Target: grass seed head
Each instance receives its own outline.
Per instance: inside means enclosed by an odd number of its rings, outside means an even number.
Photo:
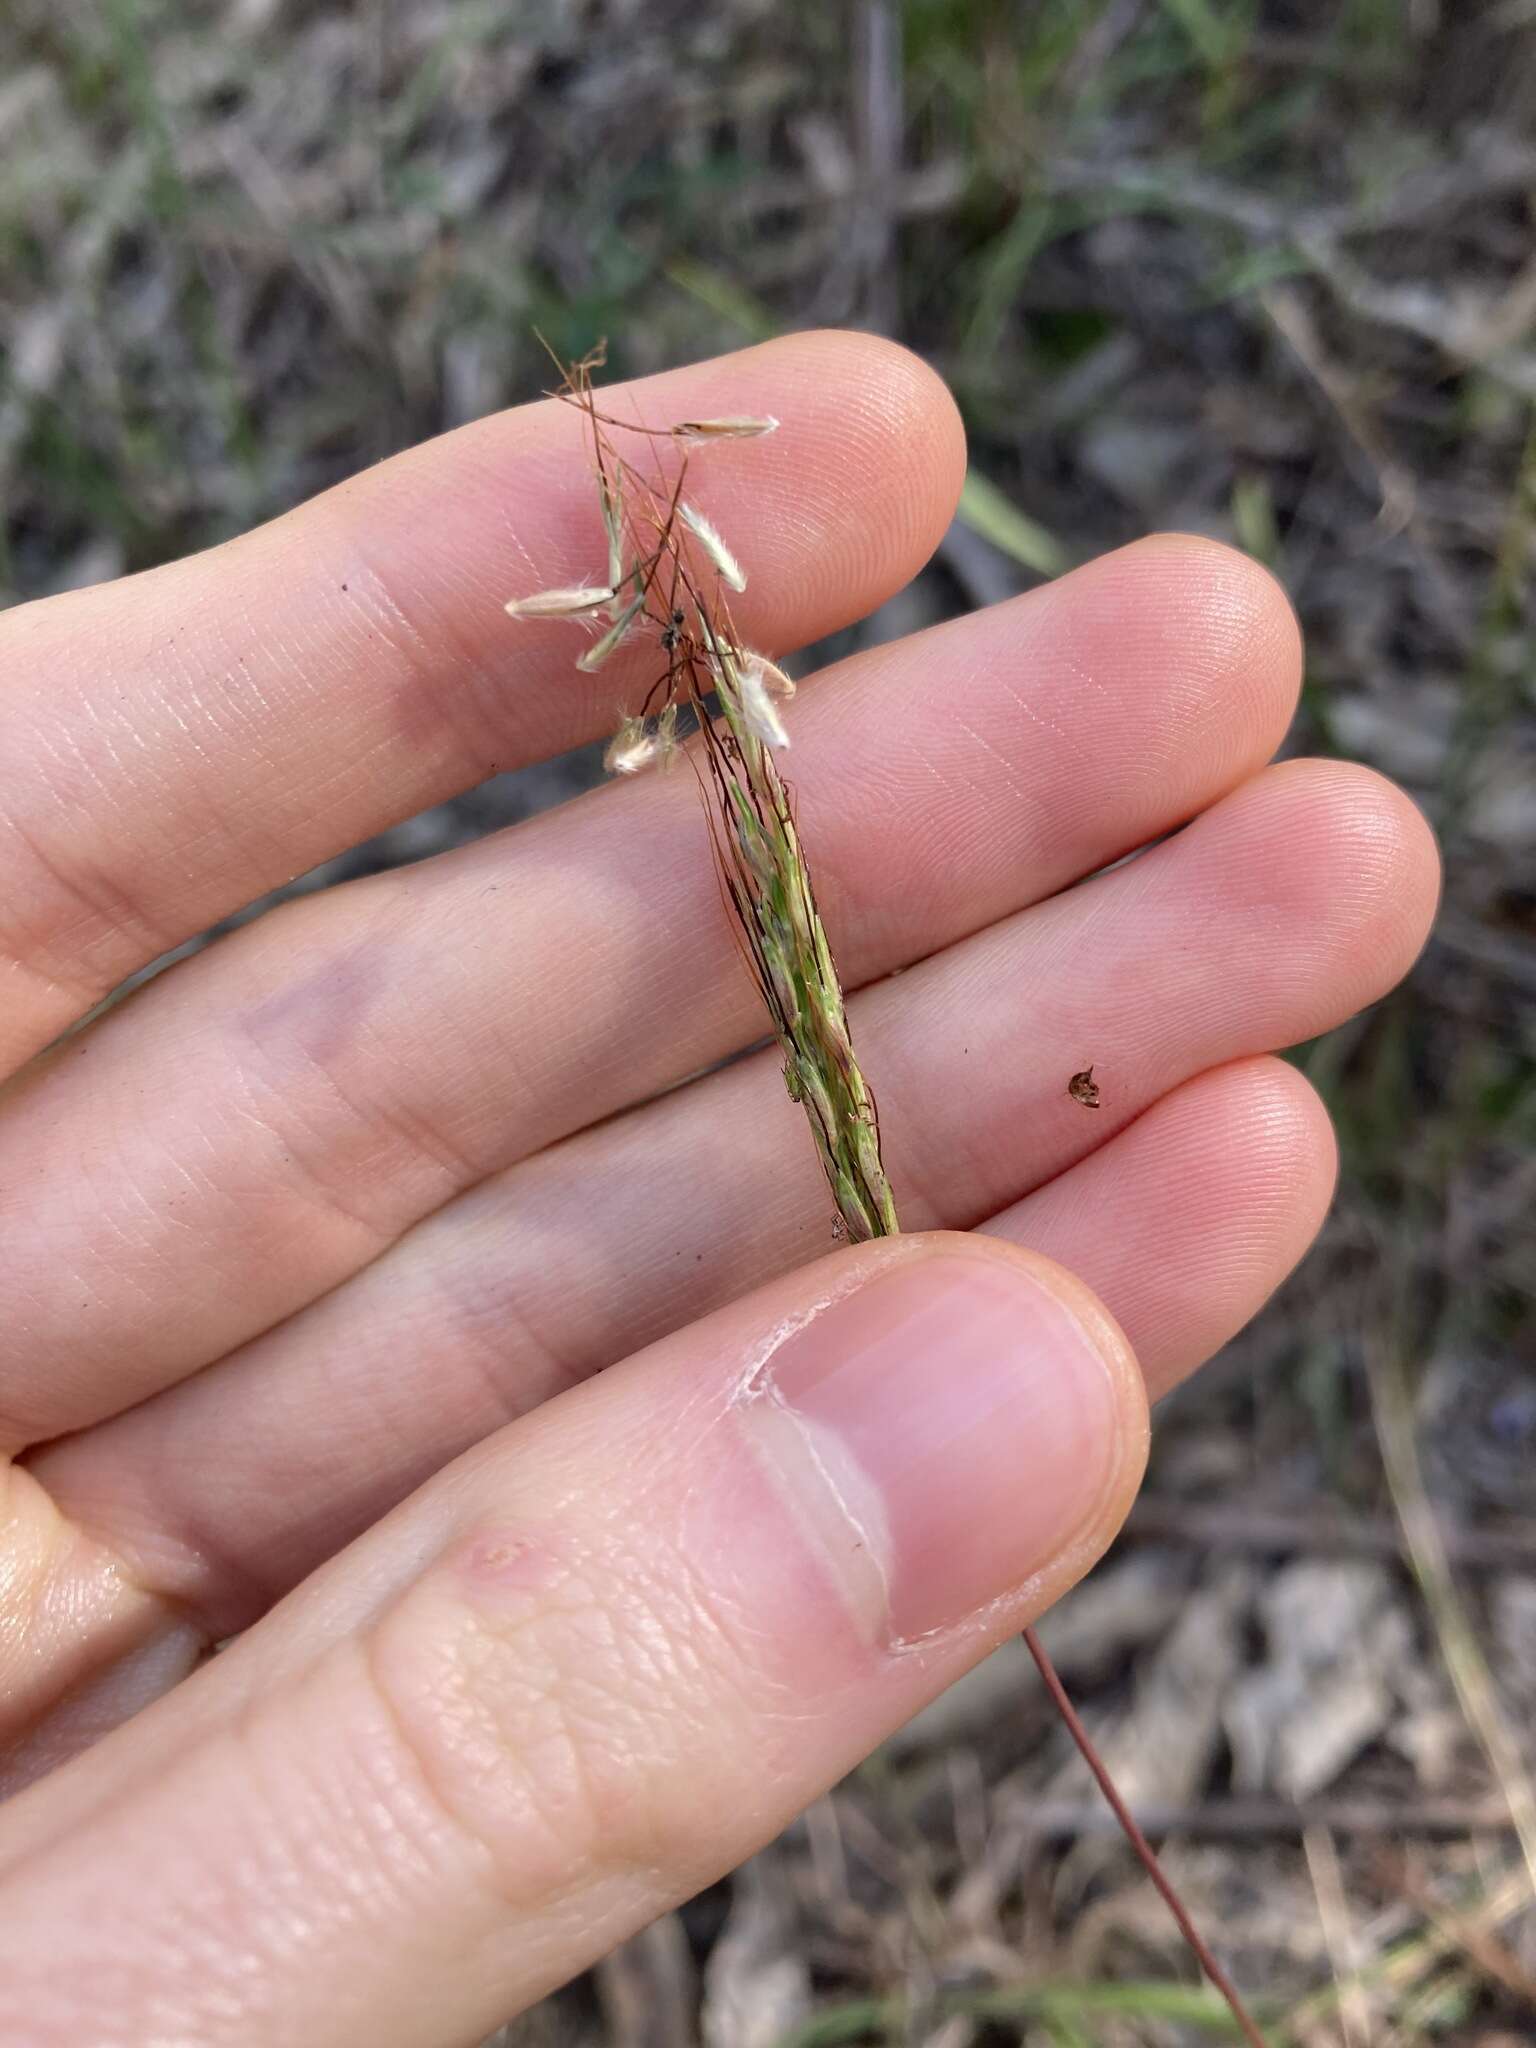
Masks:
[[[724,583],[738,593],[746,589],[746,575],[715,527],[701,511],[681,499],[677,507],[678,515],[693,533]]]
[[[612,585],[603,587],[581,586],[555,588],[508,600],[504,608],[509,616],[516,618],[533,618],[577,616],[599,609],[615,596]]]
[[[670,441],[678,456],[673,474],[647,469],[621,452],[626,423],[605,414],[595,402],[589,361],[574,366],[560,395],[584,413],[590,430],[608,560],[608,586],[541,593],[508,606],[514,616],[580,616],[608,607],[606,630],[577,661],[582,670],[597,669],[622,642],[654,636],[658,668],[642,700],[623,718],[604,756],[609,772],[625,776],[666,765],[677,756],[680,709],[698,719],[701,781],[712,802],[715,847],[724,896],[782,1050],[787,1091],[804,1108],[844,1234],[855,1243],[899,1228],[880,1156],[875,1105],[854,1054],[844,1001],[786,787],[773,762],[790,741],[779,705],[794,693],[794,683],[773,661],[743,648],[727,610],[726,593],[744,590],[746,573],[711,521],[683,495],[688,464],[703,443],[760,436],[777,423],[744,415],[690,421],[670,430],[632,429],[645,447]]]

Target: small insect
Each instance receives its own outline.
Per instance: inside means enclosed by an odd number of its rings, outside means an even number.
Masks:
[[[1093,1080],[1093,1068],[1091,1064],[1087,1069],[1074,1074],[1069,1080],[1067,1092],[1070,1097],[1082,1105],[1091,1109],[1097,1109],[1101,1106],[1099,1086]]]
[[[664,651],[671,653],[675,651],[682,636],[682,629],[685,623],[685,613],[680,609],[674,609],[661,635],[661,644]]]

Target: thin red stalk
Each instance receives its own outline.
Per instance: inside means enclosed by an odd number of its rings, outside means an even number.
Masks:
[[[1058,1712],[1137,1857],[1174,1918],[1183,1937],[1210,1983],[1224,2000],[1250,2048],[1268,2048],[1264,2036],[1244,2004],[1239,1993],[1201,1935],[1172,1884],[1163,1871],[1155,1852],[1122,1798],[1033,1627],[1025,1627],[1022,1636]]]

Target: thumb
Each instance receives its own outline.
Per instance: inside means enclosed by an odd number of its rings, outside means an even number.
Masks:
[[[1032,1619],[1103,1551],[1141,1476],[1147,1422],[1140,1378],[1123,1337],[1094,1297],[1062,1270],[993,1238],[939,1235],[866,1245],[783,1279],[521,1419],[439,1477],[178,1692],[16,1802],[0,1832],[0,1979],[40,2043],[195,2038],[202,2044],[433,2047],[482,2034],[675,1902],[732,1868],[1005,1635]]]

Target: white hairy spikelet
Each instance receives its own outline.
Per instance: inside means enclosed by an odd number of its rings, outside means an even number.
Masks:
[[[550,589],[507,601],[504,610],[513,618],[533,618],[575,616],[598,609],[612,599],[615,593],[612,586],[575,586]]]
[[[757,657],[748,657],[736,670],[737,695],[744,721],[755,737],[764,744],[775,749],[787,749],[791,742],[770,692],[764,664]]]
[[[673,437],[679,441],[700,443],[733,439],[757,438],[775,431],[780,423],[775,417],[738,415],[681,422],[671,429]]]
[[[746,576],[736,559],[712,523],[696,508],[684,500],[678,503],[678,514],[695,536],[721,578],[732,589],[740,593],[746,589]]]
[[[662,753],[662,743],[658,735],[647,731],[642,720],[635,717],[625,717],[604,752],[604,767],[608,772],[621,775],[633,775],[652,765]]]
[[[795,696],[797,687],[796,682],[782,668],[765,656],[749,650],[742,649],[737,651],[740,662],[746,665],[756,665],[761,671],[765,686],[773,694],[786,699]]]
[[[669,703],[651,726],[642,717],[626,716],[604,753],[604,766],[611,773],[631,776],[656,764],[664,769],[670,766],[678,747],[677,733],[678,711],[675,703]]]

